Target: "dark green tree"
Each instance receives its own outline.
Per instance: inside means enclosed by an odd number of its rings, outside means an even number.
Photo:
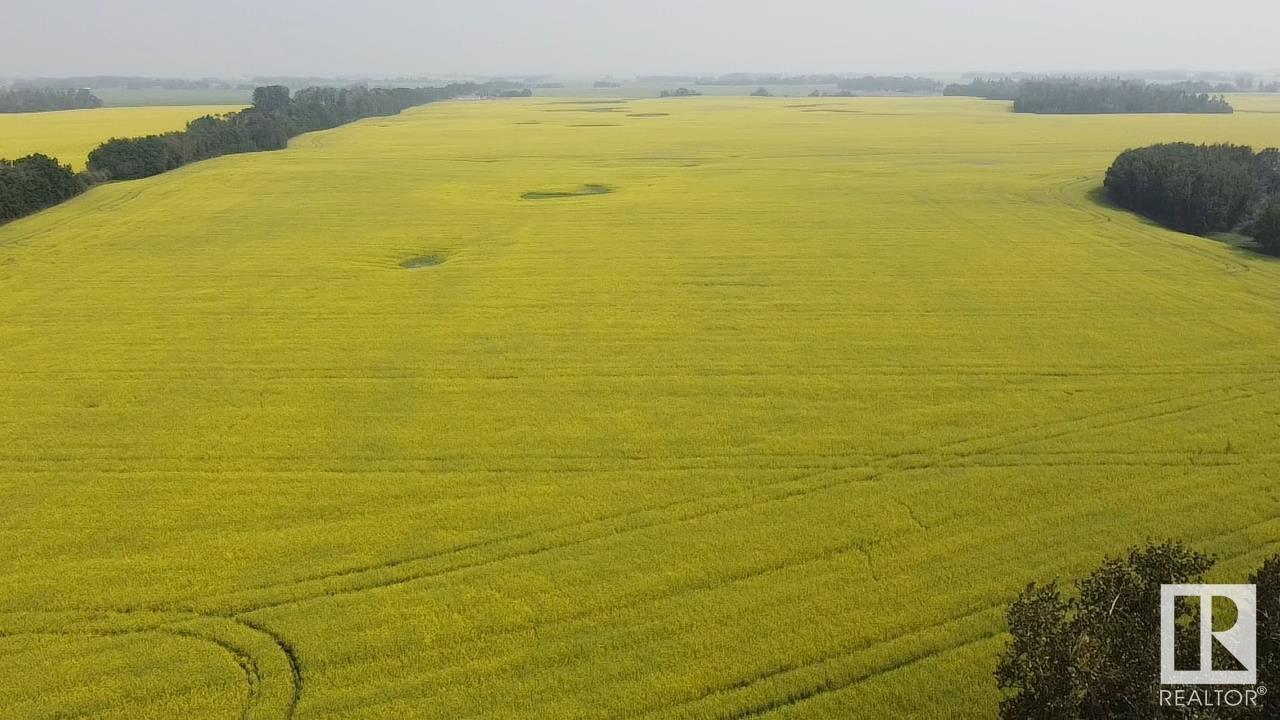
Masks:
[[[1280,555],[1267,559],[1258,571],[1249,577],[1249,582],[1256,585],[1258,600],[1257,615],[1258,639],[1258,683],[1272,690],[1261,698],[1260,706],[1252,713],[1241,713],[1246,717],[1253,715],[1259,718],[1280,718],[1280,666]]]
[[[267,113],[285,110],[289,107],[290,99],[290,89],[280,85],[259,87],[254,90],[252,103],[255,109]]]
[[[87,109],[101,107],[102,101],[86,89],[32,88],[23,87],[0,91],[0,113],[22,113],[77,109]]]
[[[87,185],[85,179],[77,174],[68,166],[59,164],[56,159],[42,154],[34,154],[14,161],[0,160],[0,223],[30,214],[64,201],[83,192]]]
[[[1229,145],[1195,145],[1188,143],[1170,143],[1128,150],[1121,154],[1107,171],[1104,183],[1108,196],[1118,205],[1139,212],[1177,230],[1197,234],[1244,230],[1262,208],[1269,193],[1280,189],[1280,153],[1271,149],[1255,154],[1250,147]]]
[[[1262,251],[1272,254],[1280,255],[1280,194],[1271,196],[1258,218],[1250,228],[1249,233],[1255,240]]]
[[[1064,599],[1056,584],[1027,586],[1007,612],[1011,640],[1000,658],[996,673],[997,684],[1005,695],[1000,707],[1001,720],[1142,720],[1176,716],[1160,706],[1158,694],[1161,584],[1194,582],[1213,565],[1213,560],[1176,542],[1131,549],[1124,557],[1107,559],[1097,570],[1076,584],[1077,596]],[[1192,621],[1184,612],[1183,623]]]

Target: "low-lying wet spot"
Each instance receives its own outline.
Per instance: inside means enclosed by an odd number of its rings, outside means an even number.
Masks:
[[[568,127],[583,128],[606,127],[621,127],[622,125],[618,123],[583,123],[579,124],[572,124]]]
[[[426,255],[411,257],[401,261],[400,266],[405,269],[410,270],[419,270],[438,266],[444,263],[446,259],[443,255],[432,254]]]
[[[543,200],[593,196],[607,194],[613,191],[608,185],[596,184],[585,184],[576,190],[568,191],[530,191],[522,194],[521,198],[527,200]]]
[[[648,112],[644,113],[631,113],[627,115],[627,117],[640,118],[667,117],[671,114],[670,113],[660,112]]]

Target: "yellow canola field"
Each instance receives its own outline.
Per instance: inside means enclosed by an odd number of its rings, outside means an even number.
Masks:
[[[545,100],[443,103],[297,138],[287,151],[223,157],[146,180],[100,186],[59,207],[0,229],[0,715],[124,718],[768,718],[994,718],[998,697],[990,674],[1003,641],[1003,607],[1028,581],[1074,576],[1144,538],[1178,538],[1221,557],[1217,578],[1239,581],[1280,543],[1280,263],[1220,243],[1170,232],[1098,201],[1103,170],[1124,147],[1175,140],[1280,144],[1280,115],[1025,117],[998,103],[964,99],[691,99],[605,104]]]
[[[83,170],[89,153],[109,138],[142,136],[183,129],[189,121],[207,115],[218,115],[240,110],[241,106],[208,106],[104,108],[36,113],[0,114],[0,158],[13,160],[34,153],[42,153],[56,158],[63,164],[70,164],[77,170]]]

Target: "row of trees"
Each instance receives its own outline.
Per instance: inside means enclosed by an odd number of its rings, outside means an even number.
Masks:
[[[356,87],[349,88],[315,87],[301,90],[291,96],[288,87],[278,85],[256,88],[251,108],[222,116],[206,116],[190,122],[185,130],[128,139],[112,138],[89,154],[88,169],[105,180],[134,179],[159,174],[192,162],[235,153],[283,149],[290,138],[302,133],[331,128],[366,117],[393,115],[412,106],[482,91],[482,85],[458,84],[443,88],[395,89]]]
[[[681,87],[674,91],[662,90],[660,94],[660,98],[681,97],[694,97],[703,95],[700,91],[690,89],[685,87]]]
[[[977,97],[988,99],[1013,101],[1015,112],[1059,114],[1160,113],[1230,113],[1234,110],[1224,97],[1203,91],[1207,84],[1183,84],[1165,85],[1106,78],[1045,78],[1033,80],[1009,78],[991,79],[978,78],[967,84],[951,84],[943,89],[943,95]]]
[[[95,182],[141,178],[162,173],[191,162],[228,154],[285,148],[289,138],[302,133],[335,127],[364,117],[393,115],[411,106],[471,95],[497,95],[505,89],[487,84],[461,83],[443,87],[407,89],[313,87],[293,94],[284,86],[259,87],[254,91],[252,108],[222,116],[207,116],[191,121],[185,130],[136,138],[110,139],[89,154],[88,172],[77,174],[69,167],[45,155],[33,155],[14,161],[0,160],[0,223],[27,215],[72,198]]]
[[[83,192],[88,184],[85,178],[75,173],[70,166],[61,165],[53,158],[40,154],[34,154],[12,161],[0,159],[0,223],[27,215],[67,200]]]
[[[710,86],[786,85],[832,84],[838,82],[841,77],[831,74],[788,75],[747,73],[732,73],[714,77],[701,77],[692,79],[697,85]],[[682,80],[671,78],[669,82],[684,82],[689,79]]]
[[[1223,96],[1212,96],[1206,93],[1191,93],[1180,89],[1140,82],[1098,83],[1024,82],[1014,100],[1014,112],[1058,114],[1159,113],[1232,113],[1233,109]]]
[[[214,79],[192,80],[173,78],[157,78],[130,76],[97,75],[55,78],[36,78],[15,81],[12,85],[16,88],[49,88],[68,89],[91,88],[120,88],[136,90],[141,89],[160,88],[172,90],[190,90],[231,89],[239,86],[239,84]]]
[[[879,76],[867,75],[862,77],[841,79],[837,83],[838,88],[843,91],[867,93],[878,93],[935,94],[943,90],[943,84],[935,80],[928,78],[909,76]]]
[[[60,110],[85,109],[101,107],[102,101],[86,89],[26,88],[13,89],[0,91],[0,113],[28,113]]]
[[[1104,186],[1110,199],[1121,206],[1138,212],[1180,231],[1198,234],[1217,232],[1238,232],[1253,237],[1264,251],[1280,254],[1280,150],[1270,148],[1256,153],[1248,146],[1172,143],[1127,150],[1121,154],[1107,171]]]
[[[1011,101],[1016,99],[1024,81],[1011,78],[989,79],[975,78],[969,83],[961,84],[957,83],[947,85],[943,90],[943,96],[951,96],[974,97],[995,100],[1006,100]]]
[[[1280,692],[1264,693],[1253,707],[1241,702],[1239,707],[1163,707],[1159,695],[1161,585],[1197,583],[1214,566],[1214,559],[1172,542],[1131,549],[1125,556],[1107,559],[1096,571],[1075,584],[1075,592],[1067,598],[1057,583],[1028,585],[1008,609],[1008,628],[1011,638],[999,660],[995,678],[1004,695],[1000,708],[1001,720],[1119,720],[1280,718]],[[1248,581],[1257,587],[1257,655],[1260,685],[1273,690],[1280,686],[1280,558],[1267,559]],[[1198,667],[1200,606],[1177,604],[1178,641],[1175,654],[1181,667]],[[1220,648],[1214,663],[1227,659]]]

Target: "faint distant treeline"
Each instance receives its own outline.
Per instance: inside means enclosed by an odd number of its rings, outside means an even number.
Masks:
[[[969,84],[952,84],[943,89],[944,95],[977,97],[1000,100],[1013,100],[1015,112],[1050,114],[1176,113],[1233,113],[1233,107],[1220,95],[1191,91],[1195,84],[1160,85],[1131,80],[1062,78],[1033,80],[1017,80],[1005,78],[996,80],[975,79]]]
[[[958,83],[946,85],[943,91],[943,96],[953,96],[974,97],[995,100],[1015,100],[1023,85],[1026,80],[1007,78],[991,79],[975,78],[971,82],[963,84]]]
[[[44,155],[31,155],[14,161],[0,160],[0,222],[22,217],[74,197],[96,182],[135,179],[159,174],[192,162],[229,154],[282,149],[289,139],[302,133],[331,128],[366,117],[394,115],[412,106],[472,95],[494,96],[511,92],[484,84],[462,83],[442,87],[389,89],[357,87],[344,88],[318,87],[304,89],[293,94],[284,86],[259,87],[254,91],[252,107],[222,116],[205,116],[189,122],[185,130],[141,137],[109,139],[88,155],[88,171],[77,175],[70,167]]]
[[[716,76],[641,76],[636,79],[644,83],[681,84],[699,86],[772,86],[833,85],[844,91],[870,93],[935,94],[942,91],[944,83],[925,77],[867,75],[859,76],[827,74],[790,75],[739,73]]]
[[[1104,184],[1108,197],[1120,206],[1136,211],[1177,230],[1195,234],[1233,232],[1252,237],[1265,252],[1280,253],[1280,150],[1270,148],[1256,153],[1248,146],[1172,143],[1125,150],[1107,171]]]
[[[867,75],[862,77],[841,79],[836,83],[840,90],[853,92],[872,93],[883,92],[909,94],[937,94],[943,90],[943,83],[929,78],[908,76],[883,76]]]
[[[37,88],[76,89],[83,88],[101,89],[106,88],[137,90],[158,88],[168,90],[209,90],[252,89],[254,85],[236,83],[213,79],[195,80],[172,78],[158,78],[131,76],[118,76],[102,75],[59,78],[36,78],[14,81],[13,88]]]
[[[71,89],[63,89],[47,88],[18,88],[7,90],[0,90],[0,113],[28,113],[77,109],[85,109],[101,107],[102,101],[85,88]]]

